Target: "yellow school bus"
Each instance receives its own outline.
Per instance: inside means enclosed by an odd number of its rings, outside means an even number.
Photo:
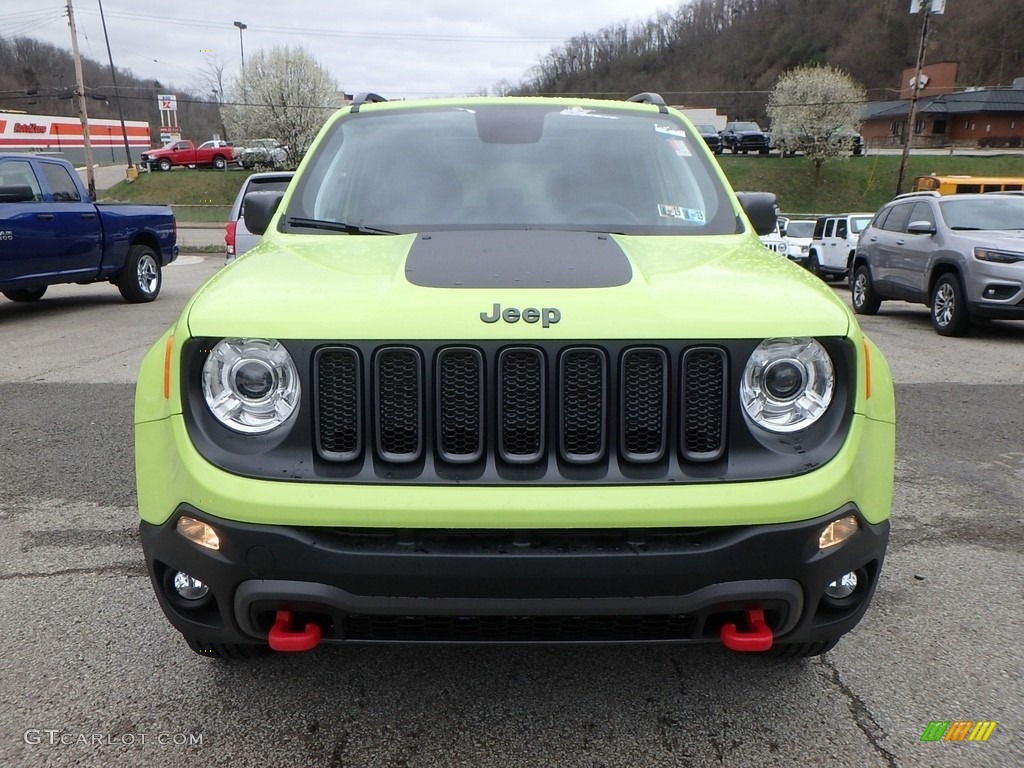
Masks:
[[[1024,177],[993,177],[958,175],[946,175],[942,176],[934,175],[915,177],[913,191],[936,191],[941,195],[987,192],[1012,191],[1019,191],[1024,190]]]

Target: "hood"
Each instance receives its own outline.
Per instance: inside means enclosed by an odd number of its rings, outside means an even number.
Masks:
[[[718,339],[800,335],[844,336],[852,323],[850,312],[826,284],[785,258],[767,251],[755,236],[629,236],[537,230],[529,231],[447,232],[386,236],[269,234],[262,244],[225,268],[196,293],[185,312],[191,335],[321,339],[657,339],[661,338]]]

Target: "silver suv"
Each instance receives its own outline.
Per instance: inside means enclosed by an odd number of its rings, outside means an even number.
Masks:
[[[1024,319],[1024,196],[1005,193],[965,194],[941,197],[935,192],[918,192],[901,195],[880,209],[860,237],[853,264],[850,283],[853,309],[860,314],[875,314],[882,300],[894,299],[929,305],[934,329],[945,337],[966,335],[972,319]]]

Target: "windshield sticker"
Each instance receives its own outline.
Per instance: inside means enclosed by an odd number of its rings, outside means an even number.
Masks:
[[[684,130],[668,125],[661,125],[655,124],[655,131],[661,134],[674,136],[686,139],[686,133]]]
[[[560,113],[561,115],[572,116],[592,117],[606,119],[619,119],[613,115],[598,114],[594,110],[582,108],[578,106],[564,109]]]
[[[684,141],[677,139],[670,139],[669,143],[675,152],[676,155],[682,157],[687,157],[692,156],[688,146]]]
[[[697,209],[692,209],[674,205],[658,204],[658,210],[660,216],[668,218],[680,219],[689,222],[703,224],[706,222],[704,211]]]

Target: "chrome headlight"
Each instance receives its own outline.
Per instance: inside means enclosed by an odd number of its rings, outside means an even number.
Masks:
[[[296,368],[288,352],[278,341],[269,339],[227,338],[216,344],[211,351],[203,367],[202,386],[204,397],[211,412],[220,423],[234,431],[246,434],[264,434],[284,424],[298,407],[300,400],[300,387]]]
[[[835,374],[831,359],[821,344],[811,338],[779,338],[765,340],[753,352],[747,362],[740,383],[740,399],[748,419],[756,425],[771,432],[790,433],[804,429],[815,423],[826,411],[832,400],[835,387]]]

